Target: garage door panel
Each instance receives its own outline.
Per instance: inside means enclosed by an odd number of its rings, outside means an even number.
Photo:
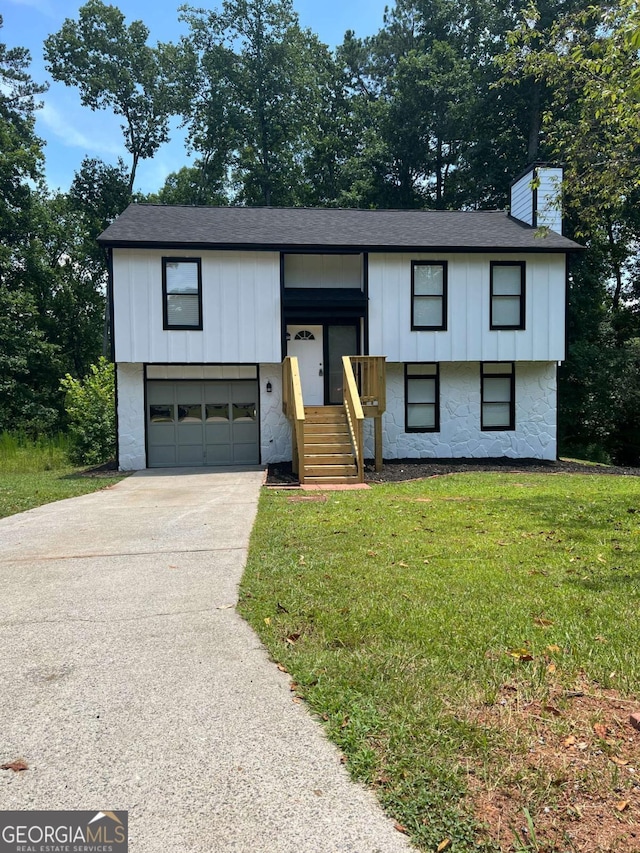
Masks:
[[[228,382],[220,382],[218,383],[205,383],[204,388],[205,403],[219,403],[228,404],[230,394]]]
[[[256,464],[256,449],[255,444],[236,444],[233,445],[233,462],[240,464]]]
[[[232,445],[229,443],[215,445],[213,444],[207,444],[206,449],[206,464],[210,466],[213,465],[232,464],[234,462]]]
[[[147,384],[148,463],[150,467],[191,466],[210,466],[230,464],[256,464],[259,460],[257,410],[258,387],[256,381],[213,381],[207,382],[150,380]]]
[[[176,453],[177,449],[175,444],[169,445],[149,447],[149,467],[175,467],[178,463]]]
[[[183,466],[202,467],[204,464],[204,454],[202,444],[196,445],[177,445],[177,464]]]
[[[180,423],[176,429],[176,437],[178,445],[197,445],[202,448],[203,441],[202,424]]]
[[[251,443],[255,444],[257,437],[257,424],[254,422],[235,422],[233,428],[233,439],[234,443]]]
[[[207,423],[205,429],[205,439],[208,444],[231,444],[231,427],[229,423],[225,424],[213,424]]]

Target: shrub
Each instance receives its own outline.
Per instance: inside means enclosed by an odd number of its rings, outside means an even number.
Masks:
[[[74,464],[89,465],[99,465],[114,458],[116,441],[114,375],[114,365],[108,362],[106,358],[101,357],[96,365],[91,365],[89,374],[82,379],[76,379],[67,374],[61,381],[61,389],[66,391],[65,407],[69,421],[69,435],[70,439],[69,458]]]

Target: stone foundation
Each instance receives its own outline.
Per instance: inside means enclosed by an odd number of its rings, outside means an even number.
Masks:
[[[436,433],[405,433],[404,386],[404,364],[387,364],[387,410],[383,417],[383,454],[385,459],[416,458],[485,458],[496,457],[533,458],[553,460],[557,459],[557,394],[555,362],[519,362],[515,366],[516,427],[514,431],[482,431],[480,427],[481,399],[479,363],[444,363],[440,363],[440,431]],[[366,420],[365,456],[373,459],[373,421]]]

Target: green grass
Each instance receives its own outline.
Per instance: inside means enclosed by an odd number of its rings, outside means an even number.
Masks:
[[[119,474],[111,477],[86,475],[82,469],[70,465],[67,458],[67,441],[65,436],[32,441],[24,437],[3,433],[0,437],[0,518],[30,509],[54,501],[93,492],[118,482],[122,478]]]
[[[490,786],[500,771],[498,755],[518,747],[505,731],[475,722],[468,710],[493,704],[505,682],[516,686],[522,699],[545,698],[551,690],[589,681],[602,688],[613,687],[628,696],[640,695],[640,645],[637,640],[640,593],[640,479],[605,476],[470,474],[328,494],[325,502],[291,500],[299,493],[264,491],[241,589],[241,608],[275,658],[290,672],[298,693],[326,723],[329,734],[346,755],[351,774],[375,787],[384,805],[423,850],[433,850],[446,838],[452,839],[454,852],[491,849],[477,825],[465,795],[468,767],[481,767]]]

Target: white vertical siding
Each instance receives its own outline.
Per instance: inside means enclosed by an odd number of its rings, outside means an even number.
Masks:
[[[232,252],[116,249],[113,253],[114,277],[115,361],[132,362],[166,362],[189,363],[224,362],[243,363],[272,362],[281,360],[279,253],[275,252]],[[162,256],[183,257],[200,257],[202,262],[203,331],[163,330],[162,281]]]
[[[563,176],[563,169],[558,167],[533,166],[511,187],[510,196],[510,212],[513,217],[529,225],[544,227],[561,234],[562,230],[561,190]],[[533,183],[537,184],[536,189],[533,188]]]
[[[561,168],[538,167],[537,172],[538,178],[537,201],[537,215],[536,224],[540,227],[546,227],[558,233],[562,234],[561,186],[564,172]]]
[[[371,355],[385,355],[389,361],[407,362],[416,361],[559,361],[565,358],[565,256],[549,254],[498,255],[484,254],[389,254],[370,254],[369,263],[369,347]],[[411,331],[411,260],[448,261],[448,331]],[[509,259],[526,262],[526,317],[524,330],[490,330],[490,261]]]
[[[534,219],[533,194],[532,183],[535,180],[533,168],[512,185],[510,193],[510,212],[513,217],[529,225],[533,225]]]

